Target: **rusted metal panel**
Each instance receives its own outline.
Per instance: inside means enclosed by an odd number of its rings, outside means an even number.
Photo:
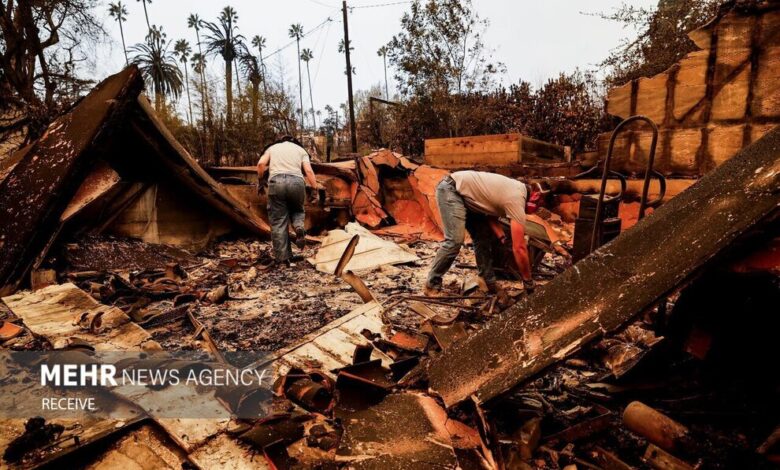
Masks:
[[[13,292],[36,258],[50,243],[59,226],[60,215],[99,156],[110,142],[136,95],[140,93],[143,83],[136,67],[129,67],[123,71],[104,80],[70,112],[55,120],[40,139],[33,145],[0,186],[0,277],[0,295]]]
[[[776,129],[707,176],[609,244],[594,253],[467,339],[457,343],[433,360],[429,369],[431,389],[450,406],[473,396],[479,402],[490,400],[563,358],[590,341],[618,328],[672,292],[734,243],[741,235],[778,215],[780,204],[780,129]]]

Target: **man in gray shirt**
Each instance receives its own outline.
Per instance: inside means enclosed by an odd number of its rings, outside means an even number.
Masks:
[[[464,241],[467,230],[474,242],[479,274],[485,281],[491,291],[495,290],[495,279],[492,248],[494,237],[499,234],[503,238],[503,230],[498,227],[498,218],[504,217],[510,219],[513,256],[528,290],[534,288],[525,236],[526,211],[533,213],[542,202],[543,189],[539,186],[531,187],[519,181],[494,173],[471,171],[458,171],[445,178],[437,186],[436,197],[443,224],[445,239],[438,251],[431,267],[425,289],[425,295],[436,296],[441,294],[442,279],[456,258]]]
[[[309,155],[297,140],[290,136],[284,136],[274,144],[267,148],[258,163],[257,168],[259,185],[261,185],[266,171],[269,170],[268,197],[267,211],[272,230],[272,242],[275,261],[279,263],[289,263],[292,257],[289,235],[289,225],[292,224],[296,236],[295,243],[302,250],[305,245],[305,216],[304,205],[306,196],[305,181],[314,189],[324,189],[317,181],[310,163]]]

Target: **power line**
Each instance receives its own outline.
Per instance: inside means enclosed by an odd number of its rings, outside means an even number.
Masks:
[[[374,8],[384,7],[405,4],[414,3],[408,0],[406,1],[401,1],[388,3],[376,4],[365,5],[353,6],[347,7],[351,10],[357,9]]]
[[[267,55],[263,57],[263,60],[266,60],[270,58],[295,44],[297,42],[294,38],[292,41],[286,44],[278,49]],[[302,39],[315,32],[333,20],[328,16],[324,21],[317,26],[302,35],[301,38]]]
[[[338,8],[338,7],[334,5],[330,5],[317,0],[308,0],[313,3],[324,7],[333,8]]]
[[[325,49],[327,45],[327,41],[332,24],[329,23],[327,28],[325,32],[325,37],[320,50],[318,53],[319,55],[317,61],[317,68],[315,72],[315,76],[314,78],[316,83],[321,65],[323,61],[323,56]]]

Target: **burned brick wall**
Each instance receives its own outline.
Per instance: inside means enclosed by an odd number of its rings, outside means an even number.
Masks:
[[[666,71],[653,77],[638,79],[611,91],[608,96],[607,113],[623,118],[639,114],[646,115],[658,124],[660,131],[655,167],[665,175],[693,177],[701,176],[731,158],[742,148],[757,140],[780,122],[780,2],[768,1],[747,9],[736,9],[719,17],[689,35],[700,50],[693,52]],[[637,128],[618,137],[614,151],[613,168],[626,173],[643,173],[652,134],[643,128]],[[592,164],[606,156],[610,133],[599,136],[597,153],[581,157],[585,163]]]

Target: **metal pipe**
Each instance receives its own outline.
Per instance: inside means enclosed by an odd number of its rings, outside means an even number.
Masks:
[[[659,131],[657,125],[649,118],[645,116],[636,116],[635,118],[643,120],[651,126],[653,133],[652,142],[648,156],[648,160],[643,187],[638,219],[641,220],[644,218],[646,209],[648,206],[648,196],[650,181],[653,175],[654,174],[658,175],[661,186],[661,195],[658,201],[662,200],[665,192],[665,178],[659,173],[654,171],[654,162]]]
[[[658,134],[658,129],[654,122],[649,118],[638,114],[623,121],[616,127],[611,136],[608,149],[607,155],[605,159],[600,190],[598,198],[593,229],[590,248],[591,253],[597,249],[600,238],[601,220],[603,216],[604,206],[604,199],[614,146],[617,137],[624,127],[636,121],[644,121],[651,125],[654,133],[648,160],[648,170],[643,188],[643,193],[642,200],[646,203],[647,194],[649,190],[649,179],[654,160]],[[644,211],[640,206],[640,219]]]

